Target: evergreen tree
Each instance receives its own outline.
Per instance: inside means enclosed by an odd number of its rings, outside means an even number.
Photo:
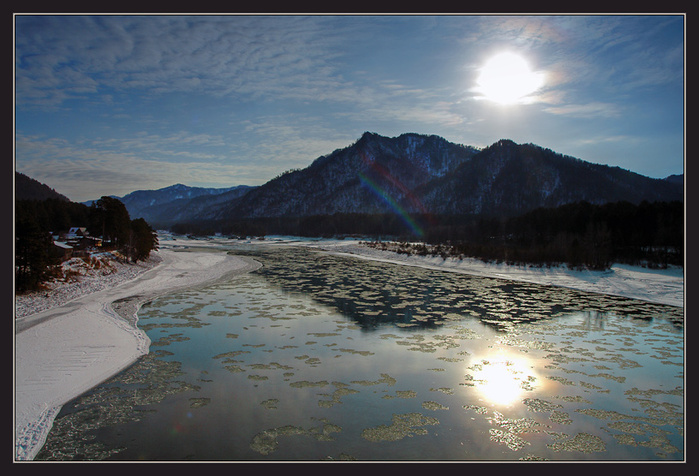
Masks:
[[[118,249],[128,245],[130,235],[131,223],[130,217],[126,208],[122,202],[114,197],[104,196],[92,204],[90,216],[90,229],[97,234],[101,234],[103,241],[110,244]]]
[[[131,221],[130,234],[130,249],[129,255],[134,262],[148,259],[149,255],[152,250],[157,250],[158,244],[157,234],[143,218],[139,218]]]
[[[30,216],[17,221],[15,227],[15,283],[17,292],[23,292],[36,289],[40,283],[46,280],[49,274],[49,267],[52,263],[50,252],[52,242],[48,233],[40,228],[36,221]]]
[[[92,236],[102,236],[107,249],[117,249],[129,257],[134,262],[147,259],[151,251],[158,248],[157,234],[143,218],[131,220],[124,204],[116,198],[104,196],[90,207],[82,204],[54,198],[15,200],[15,286],[17,293],[36,289],[50,277],[53,266],[60,261],[54,257],[52,250],[53,245],[50,233],[66,231],[73,226],[86,226]]]

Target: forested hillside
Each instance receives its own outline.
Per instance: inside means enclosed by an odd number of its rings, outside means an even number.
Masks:
[[[426,238],[427,243],[450,244],[449,253],[474,257],[489,261],[546,265],[565,263],[572,267],[594,269],[607,269],[613,262],[660,267],[671,265],[684,265],[684,203],[677,202],[643,202],[637,205],[626,202],[615,202],[599,205],[581,202],[554,208],[540,208],[519,216],[504,219],[479,217],[470,219],[459,217],[446,218],[437,226],[431,228]]]
[[[48,186],[24,174],[15,171],[15,200],[37,200],[56,199],[64,201],[69,201],[69,199]]]

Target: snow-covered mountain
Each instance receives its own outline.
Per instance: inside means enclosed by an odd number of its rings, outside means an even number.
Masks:
[[[433,213],[446,214],[462,214],[467,213],[494,216],[515,216],[540,207],[551,208],[582,201],[597,204],[624,201],[633,203],[683,200],[683,185],[681,180],[654,179],[617,167],[591,163],[531,144],[517,144],[509,140],[501,140],[481,151],[446,177],[431,182],[416,192]]]
[[[594,204],[621,201],[628,201],[632,203],[683,200],[683,184],[675,180],[652,179],[624,169],[582,161],[532,144],[517,144],[509,140],[502,140],[482,150],[452,143],[433,135],[405,134],[391,138],[367,132],[354,144],[317,159],[306,168],[284,174],[234,200],[208,210],[198,217],[205,220],[234,220],[263,217],[297,217],[343,213],[376,213],[389,212],[428,214],[509,216],[521,214],[539,207],[554,207],[584,200]]]
[[[388,138],[366,131],[358,141],[348,147],[318,158],[307,168],[284,174],[251,191],[237,200],[212,211],[204,218],[215,219],[323,215],[338,213],[381,213],[401,206],[412,212],[425,212],[413,193],[433,180],[449,175],[479,152],[475,148],[451,143],[440,137],[407,133],[394,138]]]

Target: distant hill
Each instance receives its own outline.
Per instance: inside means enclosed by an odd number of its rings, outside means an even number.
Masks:
[[[671,175],[663,179],[669,182],[679,184],[683,184],[684,182],[684,178],[683,174],[678,174],[674,175]]]
[[[237,186],[225,188],[214,188],[192,187],[181,184],[177,184],[156,190],[140,190],[132,192],[122,197],[115,197],[123,203],[132,217],[137,218],[143,218],[149,223],[157,227],[166,227],[174,223],[191,220],[203,212],[208,208],[224,201],[236,199],[253,187],[245,186]],[[83,203],[89,205],[95,200],[91,200]]]
[[[66,201],[70,201],[68,198],[46,185],[19,172],[15,172],[15,200],[39,200],[56,199]]]

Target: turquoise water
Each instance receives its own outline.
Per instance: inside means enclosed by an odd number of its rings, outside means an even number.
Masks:
[[[259,271],[202,289],[174,294],[154,300],[139,311],[139,323],[152,340],[150,353],[129,369],[64,407],[37,459],[140,460],[393,460],[684,460],[684,353],[681,309],[620,298],[334,256],[305,249],[261,248],[235,250],[263,263]]]

